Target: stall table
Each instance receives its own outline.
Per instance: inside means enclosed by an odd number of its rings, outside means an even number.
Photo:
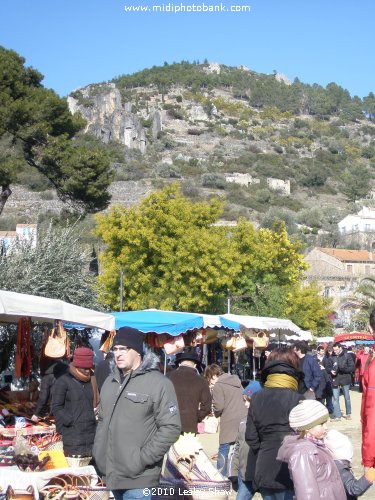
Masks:
[[[8,486],[11,485],[15,489],[26,489],[29,485],[33,486],[36,500],[39,496],[38,491],[46,485],[52,477],[63,474],[78,475],[86,475],[91,477],[91,486],[96,486],[98,479],[98,477],[94,467],[89,465],[84,467],[52,469],[38,472],[23,472],[19,470],[17,466],[5,467],[0,467],[0,491],[5,492]]]

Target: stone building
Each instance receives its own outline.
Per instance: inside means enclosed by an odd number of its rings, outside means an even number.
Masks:
[[[320,248],[318,247],[313,249],[306,255],[305,260],[310,266],[305,275],[306,282],[316,281],[323,295],[332,299],[332,306],[340,323],[345,326],[349,324],[352,316],[356,310],[350,299],[356,289],[362,280],[367,277],[375,277],[375,253],[364,250],[354,250],[331,248]]]

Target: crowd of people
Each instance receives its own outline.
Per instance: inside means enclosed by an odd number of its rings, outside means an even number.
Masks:
[[[258,490],[264,500],[355,499],[372,486],[375,477],[375,363],[372,350],[366,348],[355,355],[339,344],[319,346],[313,354],[305,342],[298,342],[292,347],[276,347],[269,352],[259,381],[252,381],[244,388],[237,375],[224,372],[219,364],[211,364],[203,370],[195,348],[187,348],[176,356],[176,368],[164,376],[159,369],[159,358],[144,344],[144,334],[136,329],[125,327],[119,329],[113,341],[112,351],[96,369],[96,379],[93,368],[93,351],[87,347],[77,347],[69,366],[56,361],[45,368],[41,386],[41,393],[34,420],[38,420],[46,410],[48,395],[52,395],[51,409],[62,437],[65,456],[70,457],[92,457],[97,469],[116,499],[151,498],[151,488],[158,485],[164,456],[182,433],[196,433],[199,426],[209,415],[220,418],[217,469],[231,479],[239,500],[250,500]],[[356,382],[355,367],[362,396],[361,420],[362,424],[362,461],[365,468],[364,475],[356,480],[350,468],[354,450],[348,437],[334,429],[327,432],[327,422],[351,418],[350,386]],[[375,338],[375,310],[370,314],[369,327]],[[340,394],[345,400],[345,415],[340,410]]]

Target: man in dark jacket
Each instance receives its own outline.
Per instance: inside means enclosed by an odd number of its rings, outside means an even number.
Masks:
[[[315,356],[307,355],[307,343],[300,341],[302,342],[296,342],[294,346],[294,350],[299,358],[299,365],[300,369],[304,374],[304,378],[299,390],[300,393],[304,394],[305,399],[316,399],[316,393],[319,387],[321,380],[322,376],[320,367],[317,360]]]
[[[329,367],[332,375],[333,397],[333,405],[334,407],[333,420],[340,420],[342,416],[339,399],[340,395],[340,387],[344,395],[346,414],[343,418],[351,419],[350,387],[355,367],[352,356],[347,354],[339,343],[335,343],[333,347],[333,354],[330,359]]]
[[[133,328],[121,327],[115,337],[113,343],[114,358],[116,366],[113,375],[108,377],[102,386],[98,425],[93,453],[99,471],[105,475],[106,485],[113,493],[116,500],[128,498],[151,498],[151,488],[158,485],[164,455],[180,435],[181,425],[176,394],[171,382],[157,370],[158,357],[146,350],[143,344],[143,333]]]
[[[203,420],[211,411],[212,400],[208,382],[199,375],[196,368],[199,362],[198,356],[194,348],[186,348],[184,351],[176,355],[176,362],[179,366],[176,370],[169,372],[167,376],[173,384],[176,392],[180,413],[182,427],[181,432],[188,432],[197,433],[197,424]]]

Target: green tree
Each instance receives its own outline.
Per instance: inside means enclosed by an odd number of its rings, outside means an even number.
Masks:
[[[368,318],[370,313],[375,307],[375,279],[368,277],[362,280],[351,296],[346,299],[353,304],[353,308],[357,308],[358,312],[353,316],[353,321],[355,322],[356,328],[363,328],[365,329],[368,323]]]
[[[41,83],[43,76],[37,71],[24,65],[25,60],[14,51],[0,47],[0,182],[1,186],[0,201],[0,215],[11,192],[11,184],[17,181],[17,176],[22,169],[33,168],[45,176],[58,193],[59,197],[65,201],[71,201],[76,210],[92,212],[103,209],[108,205],[110,197],[107,191],[111,178],[109,171],[110,163],[108,158],[101,148],[84,148],[73,140],[78,131],[83,127],[84,123],[81,117],[70,114],[66,101],[49,89],[44,88]]]
[[[323,336],[332,334],[332,324],[328,317],[329,313],[332,311],[331,304],[331,299],[323,298],[315,282],[305,286],[300,283],[290,289],[287,298],[287,302],[285,310],[285,315],[303,329],[311,331],[315,336]]]
[[[11,252],[2,252],[0,259],[0,289],[58,299],[78,305],[97,309],[99,305],[96,299],[95,280],[89,269],[92,258],[90,246],[84,246],[80,243],[81,235],[77,229],[76,225],[68,225],[64,227],[56,227],[51,224],[38,235],[36,242],[32,240],[17,240]]]
[[[371,186],[372,175],[367,167],[361,163],[357,162],[356,163],[348,166],[343,174],[342,179],[342,191],[346,196],[348,200],[353,202],[366,196],[370,190]]]
[[[165,309],[222,312],[225,298],[235,276],[240,270],[234,247],[226,236],[227,229],[212,226],[223,211],[223,203],[218,199],[213,199],[208,202],[193,203],[181,195],[179,187],[175,184],[151,195],[142,201],[140,205],[132,208],[113,207],[107,215],[98,215],[96,233],[103,240],[107,247],[101,257],[102,273],[99,277],[100,295],[102,302],[114,309],[119,309],[119,284],[120,270],[124,275],[124,309],[137,309],[155,307]]]

